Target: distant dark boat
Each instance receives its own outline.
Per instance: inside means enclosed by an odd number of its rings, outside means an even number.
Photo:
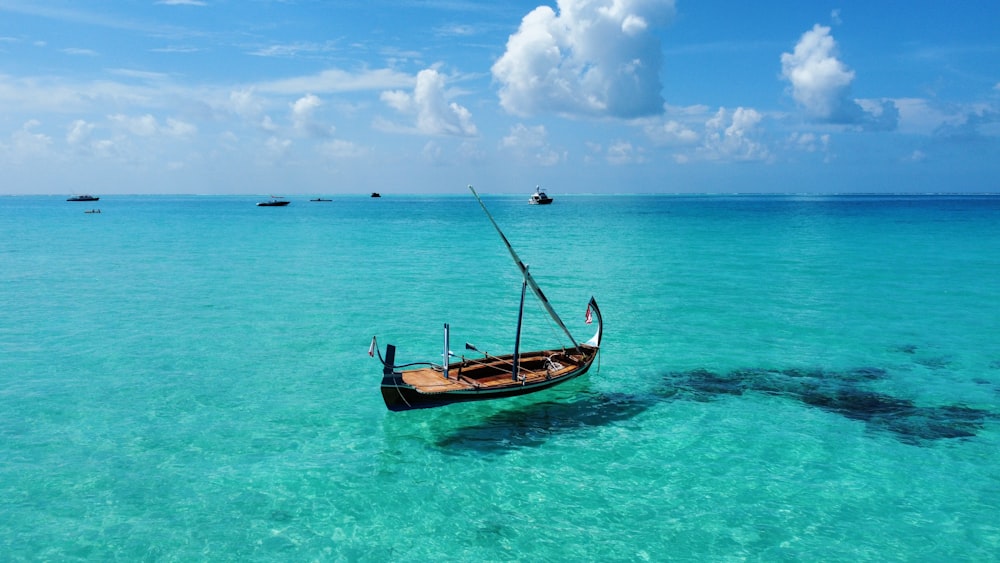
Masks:
[[[312,202],[330,202],[333,200],[329,199],[319,198],[315,198],[310,200]]]
[[[89,209],[91,210],[86,210],[85,213],[90,214],[100,214],[102,210],[98,209]]]
[[[263,202],[259,202],[255,205],[259,206],[263,206],[267,207],[272,206],[287,206],[290,202],[281,198],[277,198],[273,197],[270,201]]]
[[[545,194],[545,192],[541,190],[539,186],[536,186],[536,192],[530,196],[529,200],[529,204],[538,205],[546,205],[552,203],[553,199]]]
[[[83,202],[98,201],[99,197],[83,194],[85,195],[79,195],[68,198],[67,201],[76,202]]]
[[[371,195],[372,198],[380,198],[381,196],[379,192],[372,192]]]
[[[477,194],[472,190],[477,200],[500,236],[523,277],[516,335],[512,353],[497,356],[486,353],[467,343],[465,348],[484,356],[480,358],[467,358],[463,355],[458,361],[449,361],[456,355],[450,351],[450,325],[444,324],[443,363],[419,362],[396,364],[396,347],[391,344],[387,344],[384,359],[374,336],[369,351],[373,357],[376,351],[383,366],[381,393],[387,408],[392,411],[437,407],[462,402],[497,399],[522,395],[544,390],[573,379],[587,372],[597,357],[602,337],[602,317],[594,297],[589,302],[586,319],[589,324],[596,319],[597,331],[590,340],[581,343],[574,338],[553,308]],[[553,320],[565,333],[572,345],[555,346],[544,350],[525,352],[520,350],[521,327],[526,290],[530,287]]]

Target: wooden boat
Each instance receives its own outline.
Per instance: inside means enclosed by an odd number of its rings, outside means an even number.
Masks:
[[[572,336],[508,241],[474,189],[470,186],[471,191],[494,226],[522,274],[523,279],[517,329],[512,353],[498,356],[488,354],[467,343],[465,348],[483,357],[451,359],[457,356],[450,351],[450,327],[444,324],[444,361],[441,365],[428,362],[419,362],[396,365],[396,347],[388,343],[384,358],[374,336],[369,351],[372,357],[376,351],[383,366],[381,392],[387,408],[393,412],[442,406],[454,403],[514,397],[547,389],[575,378],[587,372],[597,357],[603,332],[602,317],[596,301],[592,296],[587,309],[587,322],[591,323],[596,317],[597,331],[590,340],[580,343]],[[555,322],[569,338],[571,345],[527,352],[520,351],[521,328],[526,290],[529,286]]]

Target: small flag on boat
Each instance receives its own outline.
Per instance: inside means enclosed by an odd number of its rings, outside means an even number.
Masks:
[[[368,354],[370,357],[374,357],[375,350],[376,344],[376,338],[377,337],[373,336],[369,349]]]
[[[592,318],[592,313],[590,305],[588,305],[586,312],[586,324],[592,324],[593,319]]]

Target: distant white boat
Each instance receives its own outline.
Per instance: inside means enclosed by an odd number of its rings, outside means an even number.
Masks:
[[[529,200],[529,204],[536,205],[542,205],[551,204],[554,200],[548,196],[547,196],[545,192],[541,190],[539,186],[536,186],[535,193],[530,196]]]

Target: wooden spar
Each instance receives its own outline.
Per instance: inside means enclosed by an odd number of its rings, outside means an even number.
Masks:
[[[527,281],[525,280],[522,285],[522,289],[518,316],[517,329],[512,360],[513,359],[512,380],[517,382],[519,369],[519,353],[521,333],[525,297],[527,285]]]
[[[449,378],[450,346],[450,327],[448,323],[444,323],[444,344],[442,370],[445,380]]]
[[[493,218],[473,187],[469,184],[469,188],[503,241],[517,266],[521,271],[526,283],[530,286],[535,294],[558,326],[563,330],[575,347],[579,348],[579,345],[561,319],[555,311],[536,283],[500,228]]]

